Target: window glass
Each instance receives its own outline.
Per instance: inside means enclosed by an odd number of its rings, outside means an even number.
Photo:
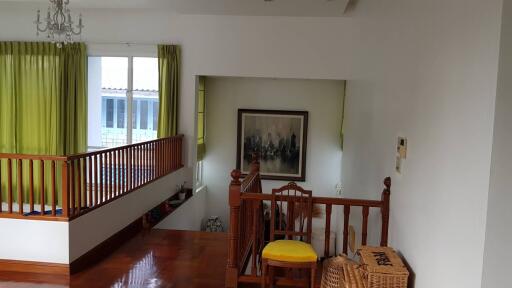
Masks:
[[[126,104],[128,85],[128,57],[88,57],[88,142],[89,150],[93,150],[124,145],[128,143],[125,117],[127,109]]]
[[[132,129],[137,129],[138,125],[138,115],[139,117],[138,110],[138,101],[134,100],[132,103]]]
[[[157,135],[159,101],[158,96],[158,59],[147,57],[88,57],[88,145],[90,150],[120,146],[128,144],[156,139]],[[128,133],[129,124],[132,124],[132,134]],[[130,84],[129,78],[134,79]]]
[[[138,106],[137,115],[133,117],[138,121],[138,125],[133,127],[132,133],[133,137],[133,143],[141,142],[156,139],[157,135],[158,113],[159,102],[158,95],[158,58],[138,57],[133,57],[133,103]]]
[[[117,102],[117,128],[125,128],[125,121],[126,113],[125,115],[126,107],[126,101],[123,99],[118,99]]]
[[[154,101],[153,104],[152,116],[153,118],[153,130],[156,131],[158,126],[158,117],[159,107],[159,103],[158,101]]]
[[[149,129],[148,128],[148,101],[142,100],[140,103],[140,110],[141,108],[140,115],[140,129],[145,130]]]
[[[114,118],[114,100],[112,99],[106,99],[106,128],[113,128]]]

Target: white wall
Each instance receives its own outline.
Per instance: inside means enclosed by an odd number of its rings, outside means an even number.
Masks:
[[[121,198],[69,222],[24,220],[20,219],[0,219],[1,234],[0,239],[0,259],[69,264],[111,236],[125,227],[175,193],[175,187],[189,177],[187,169],[183,168],[175,172],[151,183]],[[202,219],[205,210],[195,210],[194,217]],[[184,219],[180,217],[175,220],[179,223],[190,223],[180,219]],[[195,227],[186,227],[195,230],[200,230]],[[175,213],[182,213],[179,208]],[[169,218],[173,217],[177,214],[171,214]],[[196,201],[195,196],[190,202]],[[203,197],[197,197],[200,201]]]
[[[45,221],[40,221],[17,219],[0,219],[0,259],[56,263],[65,264],[69,264],[69,230],[67,222]]]
[[[501,1],[409,1],[360,1],[358,8],[364,21],[359,32],[362,57],[356,66],[357,77],[348,82],[346,119],[347,129],[343,163],[344,171],[342,179],[347,193],[357,197],[366,196],[378,199],[384,176],[392,176],[390,244],[398,249],[406,258],[416,273],[416,288],[480,287],[481,281],[493,123],[494,103],[496,90]],[[402,176],[394,174],[394,159],[397,136],[407,136],[409,149]]]
[[[183,183],[186,178],[186,169],[182,168],[131,193],[119,199],[97,209],[89,213],[77,218],[69,223],[69,257],[70,263],[79,257],[131,223],[148,211],[175,193],[176,186]]]
[[[512,241],[512,230],[510,224],[512,220],[512,194],[510,190],[512,186],[512,178],[509,174],[512,170],[512,136],[510,128],[512,121],[512,84],[511,80],[512,70],[512,3],[504,0],[502,23],[500,57],[494,128],[494,139],[492,156],[491,179],[487,212],[487,224],[485,244],[484,265],[482,288],[510,287],[509,275],[512,270],[512,252],[510,248]]]
[[[340,182],[341,168],[341,154],[339,134],[341,126],[342,96],[344,92],[344,81],[252,78],[218,77],[206,77],[206,153],[204,159],[204,184],[208,187],[207,200],[207,207],[208,215],[220,216],[223,223],[227,225],[229,217],[228,192],[231,171],[236,168],[237,134],[237,125],[238,109],[304,110],[309,112],[306,166],[306,182],[297,183],[305,188],[313,190],[314,195],[335,196],[335,185]],[[263,191],[269,193],[271,189],[285,185],[288,181],[275,181],[263,180]]]
[[[186,164],[193,166],[195,151],[194,139],[195,75],[242,76],[296,78],[313,79],[345,79],[352,74],[354,43],[350,39],[356,31],[353,20],[348,18],[268,17],[177,15],[163,10],[107,9],[73,9],[77,13],[82,12],[86,27],[81,39],[92,46],[96,56],[103,52],[112,56],[117,48],[124,56],[129,50],[139,55],[146,55],[149,49],[157,49],[147,45],[111,45],[107,43],[124,43],[128,42],[142,44],[176,43],[182,45],[182,80],[180,108],[179,129],[186,137]],[[0,40],[43,40],[36,37],[33,22],[36,7],[0,3],[0,28]]]
[[[195,193],[193,197],[188,200],[170,215],[164,219],[157,225],[153,228],[160,229],[183,230],[201,231],[204,218],[206,215],[207,208],[206,197],[207,192],[204,186],[200,190]]]

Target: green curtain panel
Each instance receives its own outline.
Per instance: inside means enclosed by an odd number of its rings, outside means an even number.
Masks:
[[[344,124],[345,114],[346,96],[346,91],[347,81],[344,81],[343,94],[341,98],[342,111],[341,120],[340,139],[340,146],[342,151],[343,151],[344,139]]]
[[[197,161],[203,160],[206,151],[205,144],[205,93],[206,95],[205,88],[205,77],[200,75],[199,80],[198,96],[197,105]]]
[[[180,47],[176,45],[158,45],[159,80],[159,94],[160,108],[158,122],[158,129],[157,133],[159,138],[173,136],[177,134],[178,124],[178,106],[180,79]]]
[[[59,49],[56,44],[35,42],[0,42],[0,153],[8,153],[49,155],[67,155],[87,151],[87,69],[86,64],[87,59],[86,48],[83,43],[68,44]],[[2,198],[6,200],[6,161],[1,161],[1,178]],[[34,163],[34,175],[35,191],[39,191],[38,187],[39,179],[39,163]],[[23,182],[28,184],[28,162],[23,161]],[[46,174],[45,181],[45,190],[50,191],[50,177]],[[60,179],[60,165],[57,165],[57,179]],[[47,163],[46,171],[50,171],[50,163]],[[28,191],[24,191],[26,200]],[[36,199],[40,199],[39,195],[35,195]]]

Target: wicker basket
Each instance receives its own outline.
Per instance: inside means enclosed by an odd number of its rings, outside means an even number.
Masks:
[[[354,274],[358,265],[357,263],[349,259],[346,256],[342,255],[341,256],[333,257],[325,260],[323,264],[323,271],[321,284],[321,288],[344,288],[351,287],[364,288],[364,286],[350,286],[350,282],[352,278],[355,278]],[[350,275],[348,279],[346,279],[346,275]]]
[[[361,264],[360,271],[366,288],[407,288],[407,285],[409,273],[407,269],[400,258],[392,248],[386,247],[373,247],[363,246],[358,250],[361,260]]]
[[[348,264],[343,264],[343,274],[345,278],[345,288],[365,288],[364,283],[362,276],[360,272],[359,266]]]

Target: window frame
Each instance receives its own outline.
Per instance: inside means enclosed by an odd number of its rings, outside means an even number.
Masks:
[[[127,71],[127,81],[126,96],[121,99],[125,101],[124,113],[125,119],[124,127],[121,128],[117,127],[119,99],[113,99],[113,112],[112,127],[108,127],[106,126],[108,110],[106,106],[104,111],[101,115],[101,127],[104,128],[118,128],[126,131],[126,145],[134,144],[134,133],[133,129],[139,129],[135,127],[140,127],[140,115],[132,115],[138,111],[133,111],[134,105],[134,101],[141,102],[134,99],[134,58],[151,58],[158,59],[158,58],[155,52],[149,53],[150,49],[153,51],[157,50],[155,45],[155,50],[151,49],[151,45],[143,45],[145,49],[140,49],[141,45],[138,45],[139,51],[133,52],[128,52],[132,45],[128,45],[122,49],[114,50],[108,49],[104,50],[106,46],[95,44],[91,50],[90,46],[89,49],[93,53],[88,53],[87,57],[114,57],[123,58],[127,59],[128,68]],[[147,115],[147,127],[150,128],[154,122],[152,115],[154,106],[152,101],[147,103],[148,108]],[[141,103],[136,103],[134,108],[139,109]],[[146,130],[158,131],[156,126],[156,128]],[[95,149],[98,147],[90,147],[87,149]],[[160,108],[159,102],[156,108]],[[155,112],[158,116],[159,111]],[[137,122],[133,123],[134,118]],[[101,102],[103,106],[103,101]]]

